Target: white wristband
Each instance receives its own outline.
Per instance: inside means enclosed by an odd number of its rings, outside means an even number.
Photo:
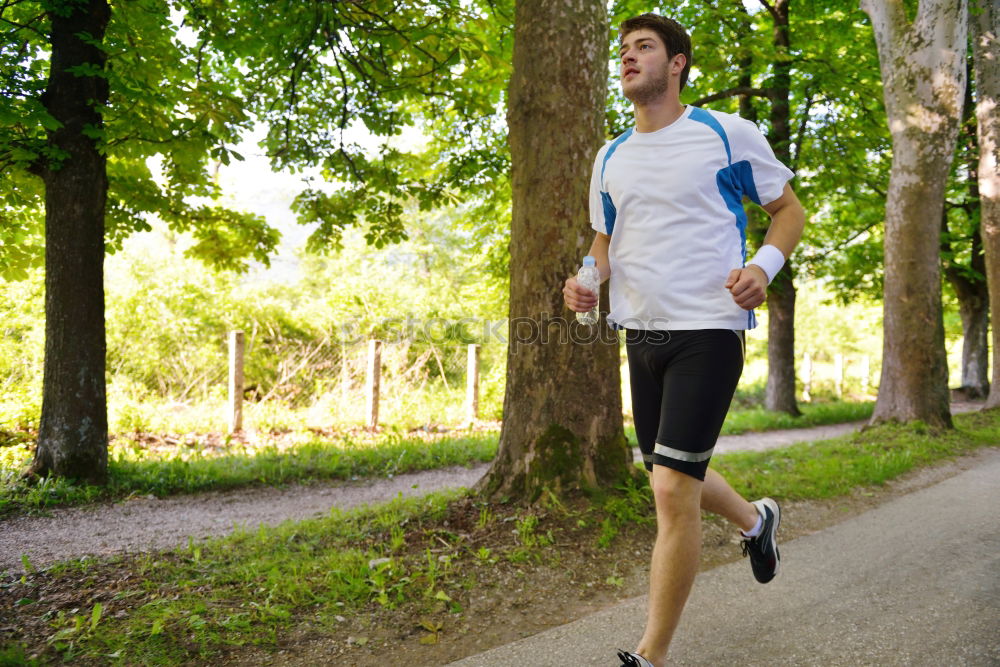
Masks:
[[[761,247],[750,262],[760,267],[767,276],[769,285],[785,263],[786,259],[780,250],[774,246],[769,244]]]

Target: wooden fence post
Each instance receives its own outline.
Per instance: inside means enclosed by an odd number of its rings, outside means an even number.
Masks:
[[[378,425],[381,358],[382,341],[369,339],[366,389],[368,416],[368,428],[372,430],[376,429]]]
[[[242,420],[242,406],[244,382],[244,331],[231,331],[229,339],[229,433],[235,433],[241,431],[243,427]]]
[[[467,425],[471,427],[478,418],[479,392],[479,345],[475,344],[469,344],[467,355],[467,376],[466,399],[466,419]]]

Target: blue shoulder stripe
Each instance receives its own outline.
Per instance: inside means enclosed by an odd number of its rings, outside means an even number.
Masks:
[[[727,162],[732,165],[732,157],[727,135],[721,124],[707,111],[698,107],[694,107],[689,115],[689,119],[705,124],[718,134],[724,144],[727,155]]]
[[[604,188],[604,178],[606,166],[608,161],[619,145],[625,141],[632,133],[634,128],[630,128],[614,140],[610,146],[604,157],[602,162],[601,179],[601,183],[602,191]]]
[[[633,128],[630,128],[614,140],[611,144],[606,152],[602,162],[601,176],[600,178],[602,206],[605,223],[606,234],[610,236],[613,232],[617,214],[615,206],[605,186],[604,181],[605,172],[607,164],[612,155],[615,151],[633,132]]]

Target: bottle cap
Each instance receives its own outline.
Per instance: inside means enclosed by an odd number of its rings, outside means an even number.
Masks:
[[[588,255],[583,258],[583,266],[587,267],[591,267],[596,266],[596,259],[592,256]]]

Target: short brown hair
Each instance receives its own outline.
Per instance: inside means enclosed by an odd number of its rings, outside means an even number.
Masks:
[[[679,87],[681,91],[685,87],[692,62],[691,51],[691,40],[684,27],[675,20],[651,13],[646,13],[629,19],[621,23],[619,29],[619,41],[623,40],[627,35],[638,30],[647,29],[654,31],[661,38],[668,53],[668,58],[672,58],[679,54],[683,54],[686,59],[686,63],[680,75]]]

